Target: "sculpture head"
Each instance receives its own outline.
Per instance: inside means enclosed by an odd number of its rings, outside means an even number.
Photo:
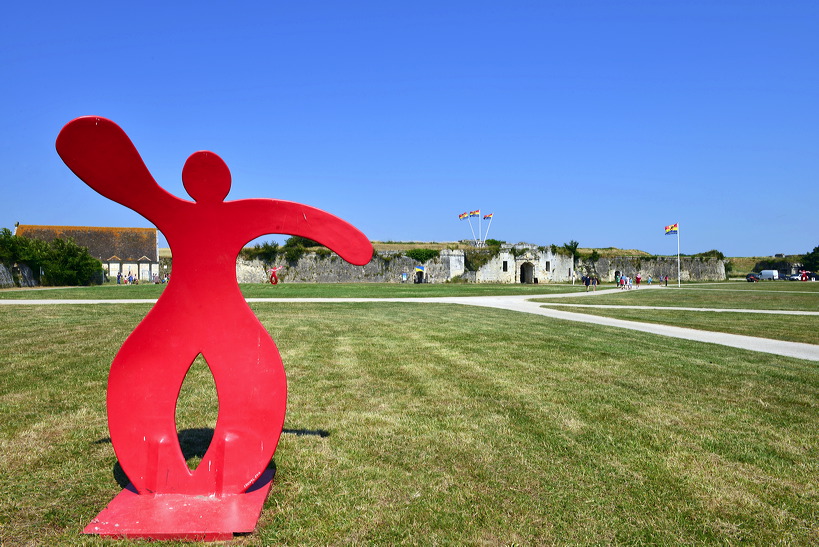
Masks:
[[[187,160],[183,168],[182,175],[183,184],[188,194],[198,203],[211,202],[222,202],[229,193],[231,185],[231,175],[229,169],[223,160],[213,152],[205,151],[198,151],[191,155]]]

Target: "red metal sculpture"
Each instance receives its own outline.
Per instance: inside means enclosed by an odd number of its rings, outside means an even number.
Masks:
[[[190,155],[182,170],[183,185],[194,201],[183,200],[167,192],[156,183],[126,133],[112,121],[97,117],[83,117],[66,124],[55,143],[60,157],[75,174],[98,193],[143,215],[164,233],[173,253],[173,277],[157,303],[124,343],[111,365],[107,399],[110,435],[117,459],[132,483],[84,529],[86,533],[133,537],[223,539],[255,528],[273,473],[264,474],[277,446],[284,422],[287,386],[283,365],[275,344],[242,297],[236,279],[235,262],[244,244],[264,234],[291,234],[319,241],[353,264],[364,265],[372,258],[372,246],[360,231],[339,218],[304,204],[268,199],[224,201],[231,187],[231,173],[221,157],[203,150]],[[195,470],[189,468],[180,448],[175,419],[176,403],[187,372],[198,354],[202,354],[214,377],[220,407],[211,445]]]
[[[279,283],[279,279],[277,273],[277,272],[283,268],[283,266],[277,266],[279,267],[274,267],[269,269],[269,280],[271,284],[275,285]]]

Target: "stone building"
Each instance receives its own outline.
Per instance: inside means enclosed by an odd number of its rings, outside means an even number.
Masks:
[[[131,274],[143,281],[151,281],[155,275],[160,275],[158,247],[158,230],[154,228],[96,227],[19,225],[15,231],[15,235],[49,242],[57,238],[64,239],[72,239],[77,245],[87,248],[91,256],[100,260],[107,275],[115,277],[119,272],[124,276]]]
[[[504,245],[497,254],[475,271],[464,272],[463,277],[468,281],[483,283],[529,284],[537,283],[564,282],[570,280],[573,273],[572,261],[570,256],[552,252],[550,248],[545,248],[530,244],[520,243],[515,245]]]

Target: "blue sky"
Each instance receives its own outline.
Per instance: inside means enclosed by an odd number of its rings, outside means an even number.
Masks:
[[[582,247],[616,247],[675,255],[677,238],[664,236],[663,226],[679,221],[683,254],[718,249],[730,257],[806,253],[819,244],[819,3],[812,1],[491,1],[347,1],[290,2],[16,2],[5,7],[0,24],[0,107],[4,120],[0,134],[0,228],[26,224],[150,227],[143,217],[96,194],[72,174],[56,154],[53,143],[63,124],[80,115],[98,115],[112,119],[130,135],[156,180],[170,192],[185,198],[180,169],[191,152],[204,149],[218,153],[232,169],[233,185],[229,199],[264,197],[304,202],[343,217],[374,240],[449,241],[471,238],[468,224],[456,215],[475,209],[495,215],[488,237],[548,245],[577,240]]]

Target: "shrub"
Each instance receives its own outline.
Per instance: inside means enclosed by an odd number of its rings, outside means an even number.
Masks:
[[[300,236],[291,236],[285,241],[284,248],[296,247],[300,246],[304,248],[319,247],[324,247],[319,243],[314,241]]]
[[[411,249],[404,252],[405,256],[422,263],[424,263],[428,261],[440,257],[440,251],[436,250],[420,248],[418,249]]]
[[[724,254],[719,251],[714,249],[709,251],[692,255],[693,257],[706,258],[715,258],[720,260],[724,260]]]
[[[50,251],[48,259],[42,266],[45,280],[50,285],[89,285],[93,282],[101,282],[102,264],[96,259],[90,256],[86,248],[77,246],[72,239],[65,240],[58,238],[49,243]]]
[[[58,238],[49,243],[39,240],[13,235],[11,231],[5,228],[0,231],[0,262],[8,266],[18,263],[26,263],[36,275],[43,272],[40,283],[44,285],[88,285],[94,282],[101,283],[103,270],[100,262],[89,254],[86,248],[78,246],[71,239],[65,240]]]
[[[240,256],[245,259],[250,260],[258,259],[259,260],[266,264],[271,264],[275,262],[277,257],[280,253],[280,249],[278,244],[274,242],[263,242],[262,244],[258,244],[251,248],[246,248],[241,251]]]
[[[600,259],[600,255],[596,249],[594,249],[590,255],[589,260],[594,263],[595,263]]]
[[[284,256],[287,263],[293,265],[304,255],[306,251],[303,246],[297,245],[299,246],[285,246],[284,251]]]
[[[492,247],[494,248],[474,249],[466,250],[464,254],[464,261],[465,269],[469,271],[477,271],[483,266],[499,254],[500,248],[498,247]]]

